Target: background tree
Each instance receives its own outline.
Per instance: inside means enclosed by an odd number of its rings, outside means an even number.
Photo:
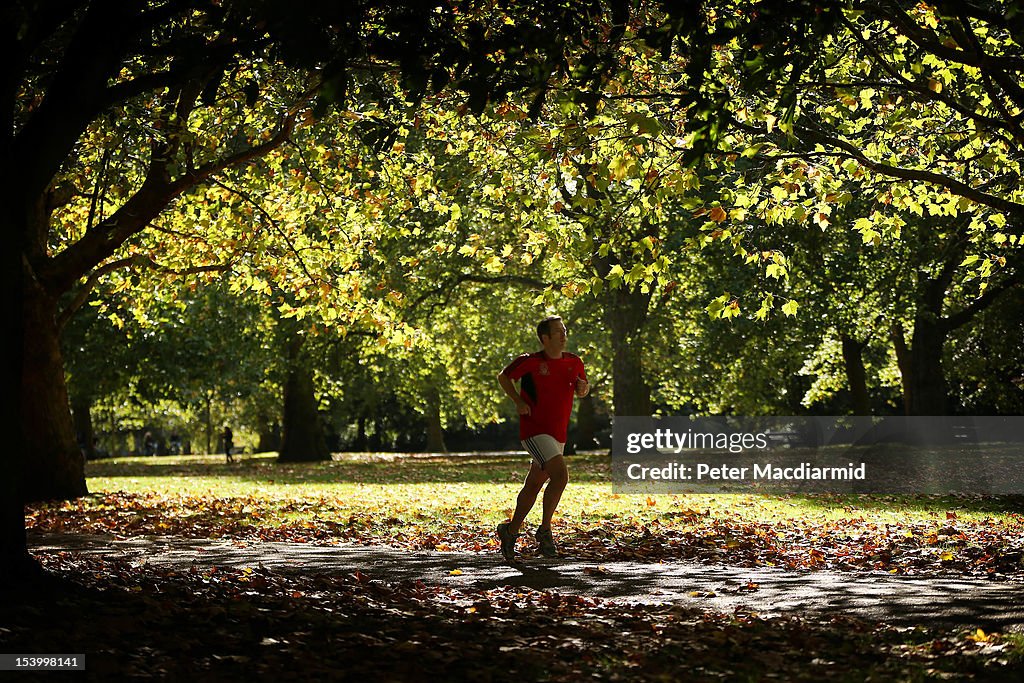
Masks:
[[[967,5],[950,3],[760,3],[756,12],[746,11],[741,3],[702,3],[702,11],[684,13],[666,5],[669,19],[645,36],[666,55],[683,54],[689,61],[675,100],[686,110],[694,157],[722,151],[776,165],[766,184],[747,189],[772,194],[751,203],[771,225],[791,219],[826,225],[852,184],[878,200],[863,216],[845,215],[867,241],[898,234],[906,211],[943,219],[971,214],[969,230],[956,243],[973,253],[971,259],[919,275],[919,300],[928,312],[914,318],[916,340],[899,345],[911,413],[941,414],[947,411],[939,366],[948,325],[961,323],[963,315],[933,324],[946,285],[969,268],[980,281],[975,301],[965,304],[965,314],[992,301],[998,291],[986,290],[989,276],[997,277],[996,290],[1015,286],[1019,270],[1019,120],[1022,63],[1018,22],[1010,4]],[[817,201],[810,211],[788,196],[812,185]]]

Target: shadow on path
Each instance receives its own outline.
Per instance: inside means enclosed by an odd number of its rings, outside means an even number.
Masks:
[[[610,562],[599,565],[570,558],[553,560],[531,559],[507,565],[497,552],[415,552],[383,546],[322,546],[294,543],[256,543],[164,537],[139,537],[120,541],[106,536],[30,534],[29,543],[35,552],[67,551],[185,569],[193,566],[260,567],[285,572],[363,573],[371,578],[391,582],[419,580],[471,590],[483,590],[508,586],[557,591],[639,603],[681,602],[711,610],[730,611],[741,606],[765,615],[794,614],[805,616],[851,615],[899,625],[981,627],[988,631],[1024,631],[1024,584],[980,579],[823,571],[808,572],[722,567],[684,562],[660,563]]]

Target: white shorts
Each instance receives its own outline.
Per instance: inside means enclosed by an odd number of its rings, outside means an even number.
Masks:
[[[546,463],[555,457],[563,455],[565,443],[557,441],[554,437],[547,434],[540,434],[521,441],[524,448],[530,453],[541,468],[543,469]]]

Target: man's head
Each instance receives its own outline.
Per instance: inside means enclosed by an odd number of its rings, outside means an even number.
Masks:
[[[567,340],[567,330],[560,316],[549,316],[540,322],[537,327],[537,333],[540,341],[545,350],[554,353],[559,353],[564,350]]]

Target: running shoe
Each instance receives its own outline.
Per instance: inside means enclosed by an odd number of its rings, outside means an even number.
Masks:
[[[515,560],[515,547],[518,536],[511,533],[509,529],[509,523],[502,523],[497,526],[497,534],[500,540],[500,545],[501,553],[506,561],[511,562]]]
[[[558,552],[553,540],[552,534],[550,528],[539,528],[536,533],[536,538],[539,545],[541,554],[549,558],[558,557]]]

